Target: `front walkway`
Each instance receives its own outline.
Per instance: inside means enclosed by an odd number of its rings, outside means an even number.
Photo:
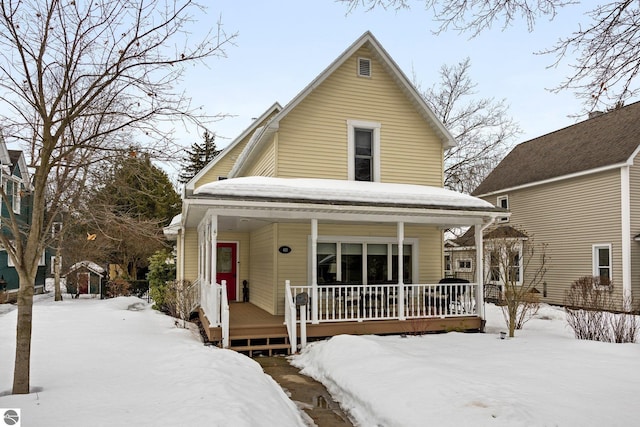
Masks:
[[[329,393],[323,385],[309,377],[301,374],[299,369],[290,365],[286,357],[280,356],[260,357],[254,358],[262,367],[266,374],[270,375],[283,389],[290,397],[292,401],[312,419],[318,427],[328,427],[353,426],[348,417],[342,410],[338,403],[334,401]]]

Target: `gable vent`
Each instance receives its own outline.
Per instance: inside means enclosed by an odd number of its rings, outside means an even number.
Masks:
[[[371,60],[366,58],[358,58],[358,76],[365,77],[371,77]]]

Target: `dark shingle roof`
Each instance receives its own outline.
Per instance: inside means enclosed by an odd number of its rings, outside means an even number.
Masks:
[[[620,109],[605,113],[576,124],[517,145],[471,194],[482,195],[504,189],[621,163],[627,161],[640,144],[640,101]]]
[[[527,239],[528,235],[514,227],[507,225],[501,225],[485,230],[483,237],[484,240],[491,239],[514,238],[520,238]],[[461,236],[451,241],[457,246],[468,247],[475,247],[475,227],[472,226]]]

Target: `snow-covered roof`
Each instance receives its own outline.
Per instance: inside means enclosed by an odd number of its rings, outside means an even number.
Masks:
[[[177,214],[179,215],[174,216],[171,221],[169,225],[163,228],[163,233],[167,239],[171,240],[175,240],[181,228],[182,218],[182,214]]]
[[[476,197],[437,187],[407,184],[318,179],[280,178],[251,176],[217,181],[203,185],[194,191],[194,195],[199,196],[291,200],[303,200],[307,201],[363,204],[458,208],[486,210],[495,210],[492,204]]]
[[[275,102],[261,115],[257,118],[238,136],[200,171],[185,185],[185,189],[190,191],[194,189],[196,184],[201,178],[207,174],[212,167],[228,155],[233,149],[236,146],[248,136],[253,134],[260,124],[266,120],[271,115],[280,111],[283,107],[277,102]]]
[[[92,271],[101,276],[105,273],[105,269],[99,265],[91,261],[85,260],[76,263],[70,267],[67,274],[68,274],[82,267],[84,267]]]

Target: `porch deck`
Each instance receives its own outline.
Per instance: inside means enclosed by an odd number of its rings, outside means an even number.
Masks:
[[[229,327],[230,349],[245,353],[251,356],[259,354],[288,354],[291,348],[288,338],[288,334],[283,315],[273,315],[250,303],[235,302],[229,304]],[[481,329],[482,323],[481,319],[473,314],[468,316],[421,318],[403,320],[367,320],[351,322],[325,322],[318,324],[307,324],[307,336],[311,341],[341,334],[363,335],[368,334],[415,334],[452,331],[477,331]],[[222,329],[218,327],[211,327],[202,309],[198,309],[199,315],[209,342],[219,345],[222,339]]]

